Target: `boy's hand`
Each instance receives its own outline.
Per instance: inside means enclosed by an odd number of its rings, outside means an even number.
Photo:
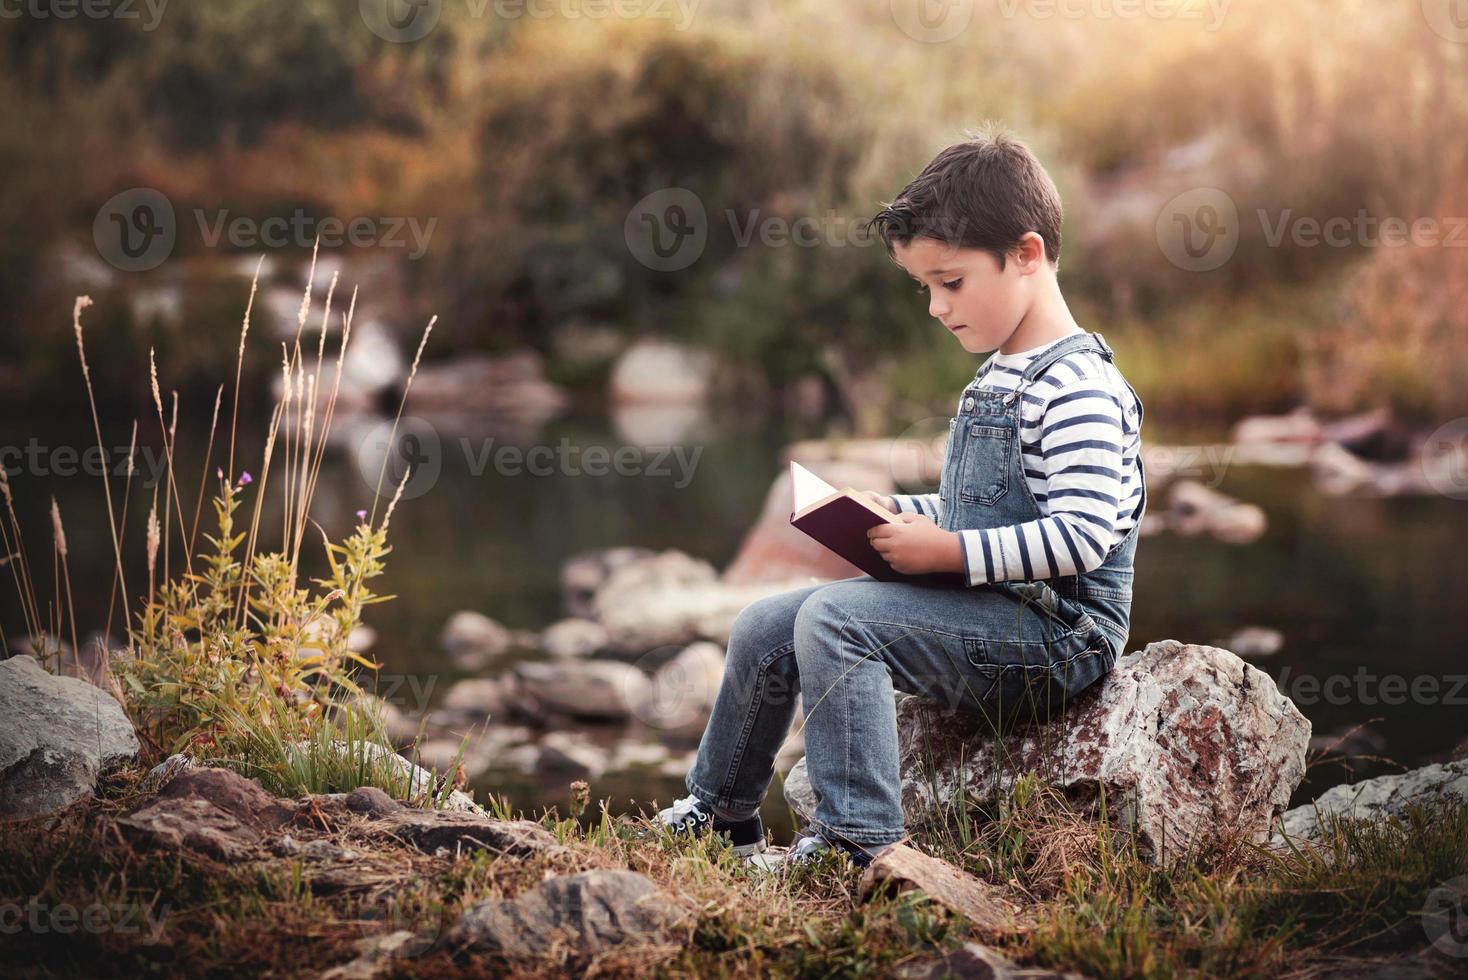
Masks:
[[[924,574],[938,572],[962,572],[963,559],[959,534],[939,528],[933,520],[923,515],[905,513],[898,515],[898,523],[879,525],[868,530],[868,537],[874,547],[895,571],[905,574]]]
[[[870,490],[860,491],[876,502],[880,506],[892,513],[899,513],[892,498]]]

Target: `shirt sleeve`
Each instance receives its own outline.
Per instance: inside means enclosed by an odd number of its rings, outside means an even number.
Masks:
[[[926,516],[937,522],[940,518],[937,510],[939,494],[935,493],[914,495],[904,494],[896,494],[890,495],[900,513],[914,513]]]
[[[1100,566],[1116,537],[1114,529],[1122,490],[1124,431],[1122,400],[1098,378],[1082,378],[1055,391],[1041,415],[1040,462],[1047,486],[1039,501],[1047,512],[1044,518],[992,529],[960,530],[966,584],[973,586],[995,581],[1043,579],[1088,572]]]

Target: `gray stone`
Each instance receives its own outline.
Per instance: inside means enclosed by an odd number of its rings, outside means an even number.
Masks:
[[[1160,863],[1233,835],[1255,843],[1264,841],[1303,777],[1311,725],[1268,675],[1221,648],[1163,640],[1121,657],[1110,674],[1071,702],[1064,714],[1047,722],[1025,724],[997,737],[989,720],[912,697],[902,698],[898,708],[903,801],[909,827],[924,822],[961,793],[981,797],[1008,792],[1020,775],[1032,772],[1084,810],[1094,810],[1103,790],[1112,821],[1135,831],[1141,853]]]
[[[1378,819],[1402,815],[1410,804],[1417,802],[1429,804],[1451,796],[1468,802],[1468,758],[1334,787],[1310,803],[1291,809],[1281,817],[1281,832],[1292,839],[1319,840],[1324,820],[1334,817]],[[1270,844],[1283,845],[1283,838],[1276,833]]]
[[[592,620],[572,617],[560,620],[546,629],[540,639],[541,647],[554,656],[564,658],[575,658],[591,656],[608,644],[608,636],[604,627]]]
[[[116,822],[123,833],[139,845],[170,850],[188,849],[225,861],[239,861],[256,855],[266,835],[286,825],[294,815],[294,805],[276,798],[253,781],[229,770],[192,766],[177,774],[151,802]]]
[[[51,675],[31,656],[16,656],[0,663],[0,762],[0,820],[23,819],[58,811],[90,795],[100,774],[135,757],[140,747],[132,725],[121,705],[109,694],[81,679]]]
[[[428,854],[444,850],[451,854],[483,849],[515,857],[523,857],[538,853],[559,850],[561,846],[554,835],[543,826],[528,820],[502,820],[462,813],[404,808],[374,822],[370,828],[373,832],[400,840]]]
[[[615,661],[557,661],[524,663],[516,666],[514,673],[520,690],[548,712],[575,717],[606,720],[625,720],[633,715],[635,706],[646,698],[650,683],[646,675],[636,667]]]
[[[513,648],[513,633],[497,621],[479,612],[466,610],[453,614],[445,625],[440,635],[440,645],[460,664],[475,670]]]
[[[547,879],[512,900],[488,900],[470,907],[445,937],[451,947],[518,958],[540,957],[556,949],[567,949],[577,959],[596,955],[621,945],[664,940],[666,931],[684,918],[688,911],[644,876],[629,870],[598,869]]]

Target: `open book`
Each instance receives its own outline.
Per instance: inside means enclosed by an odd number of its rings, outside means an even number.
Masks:
[[[867,539],[867,530],[880,524],[897,522],[896,516],[859,491],[849,487],[838,490],[804,467],[792,460],[791,467],[793,506],[790,523],[864,572],[881,581],[923,580],[929,576],[906,575],[893,570]]]

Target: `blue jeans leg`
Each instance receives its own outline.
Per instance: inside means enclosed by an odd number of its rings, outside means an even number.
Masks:
[[[816,801],[813,822],[827,835],[860,844],[886,844],[904,837],[894,691],[898,690],[985,715],[1000,729],[1024,715],[1040,718],[1092,683],[1111,665],[1110,651],[1097,627],[1071,606],[1056,615],[995,588],[943,588],[904,583],[882,583],[866,578],[833,583],[807,597],[796,616],[794,645],[803,701],[807,770]]]
[[[709,721],[702,736],[696,761],[684,781],[690,793],[705,803],[732,810],[748,810],[760,806],[773,776],[775,756],[789,733],[799,696],[800,682],[796,663],[794,637],[796,616],[805,599],[830,583],[820,583],[757,600],[741,611],[733,625],[727,649],[724,674]]]

